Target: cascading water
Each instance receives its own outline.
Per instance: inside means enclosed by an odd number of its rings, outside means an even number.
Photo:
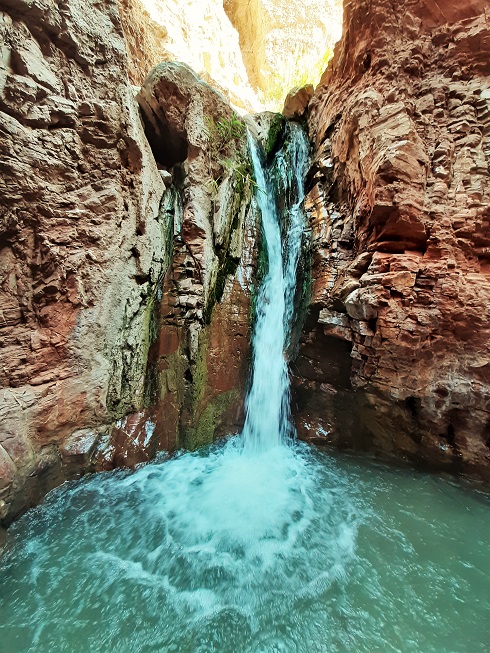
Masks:
[[[258,306],[253,341],[253,380],[246,404],[246,419],[243,431],[244,451],[248,453],[258,452],[286,442],[290,430],[289,383],[285,349],[290,332],[297,265],[301,246],[304,223],[302,208],[304,197],[304,182],[308,161],[309,145],[303,130],[297,125],[290,125],[290,142],[292,153],[289,170],[294,170],[294,176],[287,181],[295,201],[289,211],[289,230],[284,248],[281,239],[281,227],[279,223],[274,182],[262,164],[259,148],[249,134],[249,143],[258,191],[256,195],[261,212],[264,238],[266,243],[268,260],[268,271],[259,289],[257,305]]]
[[[308,145],[298,126],[288,126],[289,142],[278,155],[273,175],[262,166],[259,150],[252,144],[269,268],[259,292],[254,340],[254,375],[247,401],[247,417],[243,435],[196,453],[182,453],[168,461],[149,464],[135,472],[119,471],[88,477],[58,489],[11,527],[9,548],[0,562],[0,653],[365,653],[483,653],[487,648],[484,625],[488,620],[487,534],[488,502],[482,494],[411,471],[396,470],[343,456],[329,456],[290,439],[287,367],[284,352],[290,336],[295,275],[302,229],[302,183]],[[279,226],[277,204],[272,197],[278,176],[283,194],[291,200]]]

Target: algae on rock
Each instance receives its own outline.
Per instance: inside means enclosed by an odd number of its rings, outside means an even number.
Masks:
[[[173,230],[172,262],[163,282],[159,312],[159,335],[151,352],[149,366],[159,371],[148,375],[152,395],[161,399],[154,404],[156,427],[175,434],[174,446],[196,447],[237,428],[242,418],[240,398],[244,396],[247,377],[250,334],[249,312],[254,261],[255,215],[249,210],[254,182],[247,144],[245,124],[219,94],[201,80],[187,67],[181,64],[169,63],[157,66],[148,76],[138,96],[150,141],[158,159],[169,161],[171,157],[160,154],[166,138],[175,145],[173,171],[176,190],[181,201],[181,217]],[[155,378],[164,388],[154,388]],[[230,369],[222,369],[223,359]],[[185,151],[187,155],[183,161],[180,154]],[[168,387],[171,374],[173,387]]]

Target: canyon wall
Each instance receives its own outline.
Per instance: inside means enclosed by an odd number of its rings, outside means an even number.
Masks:
[[[1,15],[2,59],[0,92],[1,204],[1,323],[0,482],[1,518],[17,512],[46,486],[56,483],[62,460],[82,459],[92,449],[101,428],[119,415],[136,410],[142,401],[148,342],[144,327],[148,301],[161,274],[166,251],[159,205],[165,187],[143,133],[132,92],[124,73],[127,59],[116,3],[76,2],[63,3],[8,0]],[[106,407],[109,378],[116,398],[113,412]]]
[[[312,272],[311,305],[294,369],[294,402],[299,433],[306,437],[316,434],[316,440],[366,448],[488,478],[490,474],[490,172],[490,39],[488,6],[483,0],[438,3],[432,0],[357,0],[345,3],[343,36],[310,104],[310,133],[315,149],[307,202],[312,236]]]
[[[85,470],[105,469],[150,459],[158,450],[213,440],[223,419],[228,429],[239,422],[247,365],[254,214],[248,210],[251,195],[243,134],[221,146],[214,130],[219,119],[227,126],[235,119],[225,99],[184,66],[160,68],[154,87],[144,89],[139,100],[146,106],[153,102],[155,116],[146,117],[150,146],[127,73],[131,69],[117,1],[5,0],[0,17],[0,520],[7,522],[64,479]],[[239,346],[232,340],[238,332],[241,338]],[[226,359],[226,375],[219,375]]]
[[[242,112],[256,112],[265,109],[280,110],[287,91],[294,86],[318,82],[335,43],[341,34],[342,0],[238,0],[120,0],[120,16],[127,43],[130,60],[129,77],[139,87],[151,69],[161,61],[171,60],[184,62],[197,72],[200,77],[222,92],[231,104]]]
[[[127,44],[129,59],[129,77],[133,84],[139,87],[152,68],[163,61],[178,61],[186,63],[202,78],[225,95],[229,102],[244,112],[260,111],[262,105],[250,82],[243,60],[238,33],[225,13],[222,0],[120,0],[119,12]]]
[[[177,63],[163,63],[156,67],[147,78],[137,98],[141,107],[147,134],[158,162],[168,168],[173,167],[174,191],[167,196],[166,210],[173,214],[172,261],[160,292],[154,344],[149,355],[148,381],[156,428],[166,439],[161,448],[172,448],[173,443],[192,449],[239,430],[243,420],[243,404],[248,371],[251,332],[257,214],[252,205],[252,171],[246,136],[246,127],[220,95],[205,83],[189,68]]]
[[[162,20],[163,4],[142,5],[128,0],[4,0],[0,22],[0,522],[7,523],[55,485],[82,472],[137,464],[181,445],[193,448],[239,429],[242,424],[257,261],[257,216],[251,203],[252,175],[243,124],[224,97],[183,64],[154,64],[195,40],[197,14],[180,23],[178,5]],[[302,262],[298,325],[305,323],[293,366],[293,406],[300,435],[344,446],[357,446],[488,477],[490,425],[490,245],[488,159],[489,153],[488,16],[482,2],[450,3],[442,13],[435,2],[406,0],[394,7],[382,0],[347,2],[343,38],[310,104],[309,127],[315,150],[307,200],[311,240]],[[229,3],[224,5],[248,54],[248,74],[267,64],[267,43],[287,47],[256,20],[274,7],[266,3]],[[228,62],[204,35],[195,53],[206,76],[236,104],[250,105],[212,71]],[[236,35],[223,12],[213,17],[211,5],[201,4],[203,21]],[[286,32],[299,6],[275,3]],[[233,84],[249,91],[243,65],[237,60]],[[247,47],[257,37],[256,61]],[[310,284],[310,309],[303,314]],[[306,263],[311,258],[311,285]]]
[[[269,110],[280,110],[286,93],[292,86],[301,86],[307,83],[317,83],[335,43],[341,36],[342,0],[223,0],[224,9],[239,34],[241,51],[251,84]]]

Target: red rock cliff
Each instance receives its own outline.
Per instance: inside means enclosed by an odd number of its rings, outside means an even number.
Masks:
[[[116,3],[7,0],[0,14],[1,57],[0,80],[0,358],[0,518],[17,513],[52,485],[62,480],[61,465],[74,460],[82,465],[101,433],[117,416],[137,409],[142,402],[148,341],[144,326],[148,302],[162,267],[165,250],[158,204],[165,188],[141,126],[136,105],[125,72],[127,58]]]
[[[315,152],[308,203],[313,239],[312,303],[295,368],[295,400],[298,428],[306,436],[313,426],[328,441],[376,449],[485,476],[490,474],[490,215],[489,203],[490,119],[490,41],[488,4],[482,0],[436,2],[432,0],[354,0],[345,2],[343,37],[310,105],[310,130]]]
[[[8,521],[35,502],[50,488],[76,473],[149,460],[158,450],[207,441],[239,421],[245,382],[250,325],[251,251],[243,246],[246,229],[253,230],[254,216],[247,213],[251,184],[224,170],[219,157],[207,166],[210,155],[203,128],[204,109],[209,120],[232,116],[231,109],[221,96],[181,66],[171,94],[164,93],[162,108],[178,122],[168,128],[155,156],[147,140],[128,75],[130,67],[117,1],[5,0],[0,11],[0,521]],[[233,167],[238,146],[219,153]],[[180,186],[171,190],[172,167]]]

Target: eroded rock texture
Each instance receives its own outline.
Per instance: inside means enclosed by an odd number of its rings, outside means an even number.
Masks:
[[[214,377],[220,368],[214,363],[223,341],[233,342],[228,329],[248,328],[248,307],[239,282],[240,265],[245,219],[231,173],[224,174],[217,160],[212,171],[204,167],[204,146],[186,124],[181,131],[173,124],[155,159],[147,139],[127,75],[128,59],[116,1],[6,0],[0,15],[0,386],[0,519],[9,520],[66,477],[87,469],[109,468],[148,459],[160,449],[176,447],[177,431],[162,431],[155,416],[164,397],[149,355],[150,349],[172,347],[158,337],[161,301],[172,277],[179,288],[179,326],[185,330],[178,346],[186,349],[187,360],[199,351],[200,373],[209,380],[200,384],[202,395],[187,404],[191,428],[197,408],[202,411],[225,390],[236,391],[230,356],[228,383]],[[211,89],[201,84],[201,117],[206,101],[221,114],[232,115],[229,106]],[[222,293],[213,302],[209,299],[217,285],[219,264],[228,252],[234,263],[221,274]],[[221,325],[216,332],[207,331],[206,348],[199,329],[208,322]],[[185,114],[187,103],[177,101],[190,90],[176,88],[173,100]],[[215,405],[206,438],[211,439],[220,414]],[[167,389],[183,382],[168,372]],[[170,188],[174,163],[178,189]],[[188,343],[198,338],[197,351]],[[216,300],[232,296],[228,304]],[[177,261],[170,267],[172,252]],[[182,72],[183,83],[190,73]]]
[[[71,459],[70,452],[82,459],[94,447],[98,434],[117,416],[136,409],[142,402],[149,333],[144,328],[148,303],[161,273],[165,250],[159,207],[164,185],[144,135],[125,72],[126,55],[115,2],[34,2],[18,0],[5,2],[1,18],[2,61],[0,92],[1,207],[0,230],[1,306],[0,494],[2,518],[19,510],[47,485],[55,484],[61,461],[58,445],[64,442],[63,457]]]
[[[254,248],[257,216],[251,206],[251,164],[247,147],[245,126],[220,95],[199,79],[191,69],[181,64],[167,63],[156,67],[147,78],[138,96],[150,140],[156,157],[173,153],[176,160],[186,159],[174,168],[176,191],[167,196],[167,210],[173,214],[173,258],[171,268],[165,279],[160,299],[157,337],[151,356],[150,374],[158,428],[171,440],[190,448],[211,442],[214,438],[236,432],[243,420],[243,401],[247,379],[251,320],[251,296],[253,284]]]
[[[490,404],[490,222],[489,195],[490,119],[489,62],[490,40],[488,6],[482,1],[437,3],[431,0],[373,1],[359,0],[345,4],[344,35],[310,105],[310,131],[316,151],[308,200],[313,244],[312,305],[295,369],[297,425],[305,437],[312,427],[330,441],[376,449],[484,476],[489,476]]]

